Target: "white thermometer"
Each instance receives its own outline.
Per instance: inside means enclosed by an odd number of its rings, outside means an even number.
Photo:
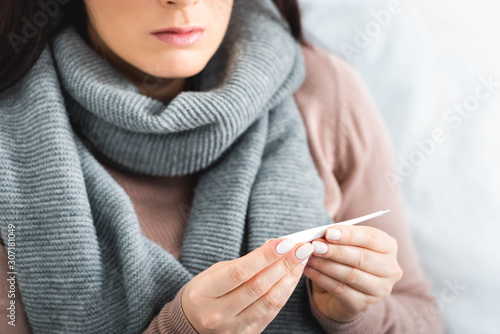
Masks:
[[[305,230],[291,234],[279,237],[278,239],[283,238],[287,238],[292,239],[295,243],[304,242],[310,242],[318,238],[324,237],[327,229],[333,226],[342,225],[352,225],[374,218],[382,215],[389,212],[389,209],[380,211],[360,217],[337,223],[325,225]]]

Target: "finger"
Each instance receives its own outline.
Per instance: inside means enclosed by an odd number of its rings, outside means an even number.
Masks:
[[[379,229],[369,226],[347,226],[340,225],[338,226],[329,228],[325,235],[327,241],[334,244],[341,244],[361,247],[382,253],[387,253],[395,250],[397,246],[396,240],[385,232]]]
[[[303,274],[329,293],[347,307],[354,309],[360,308],[360,305],[371,305],[380,299],[371,295],[368,295],[356,289],[325,274],[311,267],[307,266],[304,270]]]
[[[286,275],[274,285],[269,291],[246,308],[236,316],[239,319],[250,326],[254,326],[257,324],[265,327],[278,313],[284,306],[293,292],[299,281],[305,266],[303,265],[297,265]]]
[[[393,274],[393,270],[387,265],[389,255],[372,251],[368,249],[355,246],[330,244],[324,240],[319,239],[314,241],[313,244],[318,248],[318,243],[322,242],[327,245],[327,249],[325,253],[321,254],[317,253],[312,254],[316,257],[327,259],[353,267],[361,270],[376,276],[387,277]]]
[[[314,249],[311,243],[300,243],[295,246],[293,250],[271,265],[234,290],[223,296],[218,299],[220,303],[221,307],[227,306],[226,312],[232,315],[237,315],[243,310],[265,294],[280,280],[294,270],[297,265],[303,268],[302,262],[310,256]]]
[[[393,286],[387,283],[389,283],[387,278],[376,276],[353,267],[339,263],[323,258],[312,256],[309,260],[307,266],[317,270],[322,273],[338,281],[346,284],[366,294],[376,296],[381,296],[385,294],[385,286]]]
[[[234,260],[228,261],[226,265],[221,266],[216,270],[210,273],[210,280],[205,280],[200,284],[205,284],[204,291],[210,291],[211,297],[218,298],[233,290],[246,282],[259,272],[266,268],[281,258],[289,251],[294,248],[295,244],[292,239],[278,239],[269,241],[260,247],[242,257]]]

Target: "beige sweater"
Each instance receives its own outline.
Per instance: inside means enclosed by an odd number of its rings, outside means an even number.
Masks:
[[[404,272],[403,278],[395,285],[391,294],[380,302],[374,305],[354,321],[347,323],[338,323],[320,314],[310,296],[309,301],[313,314],[327,333],[444,333],[441,317],[429,292],[430,283],[424,276],[407,226],[399,189],[394,189],[386,178],[386,173],[395,170],[394,152],[387,130],[365,87],[351,67],[340,59],[317,47],[303,48],[307,75],[304,83],[294,95],[305,123],[308,134],[308,143],[315,165],[325,185],[324,205],[337,222],[384,209],[391,208],[391,213],[364,223],[382,229],[398,240],[398,261]],[[144,235],[180,259],[182,242],[196,181],[194,177],[147,177],[129,174],[104,166],[115,180],[122,186],[132,200]],[[7,296],[7,255],[4,247],[0,247],[0,333],[31,333],[28,320],[23,308],[19,290],[16,285],[16,327],[7,325],[6,310],[9,300]],[[165,305],[144,333],[197,333],[184,315],[180,301],[182,288],[174,299]]]

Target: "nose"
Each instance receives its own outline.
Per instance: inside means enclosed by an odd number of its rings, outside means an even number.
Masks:
[[[162,4],[171,6],[173,5],[177,5],[178,7],[185,8],[196,4],[200,1],[198,0],[173,0],[169,1],[161,0]]]

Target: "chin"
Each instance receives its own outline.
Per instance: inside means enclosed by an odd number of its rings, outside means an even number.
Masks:
[[[187,78],[195,75],[199,73],[203,70],[204,67],[196,67],[194,68],[190,67],[188,68],[184,68],[177,71],[173,71],[171,70],[167,72],[160,72],[150,75],[161,78]]]
[[[201,72],[205,67],[210,59],[204,59],[207,57],[186,57],[186,54],[178,57],[167,57],[148,63],[165,64],[153,67],[147,65],[142,68],[144,72],[156,77],[163,78],[185,78],[193,76]]]

